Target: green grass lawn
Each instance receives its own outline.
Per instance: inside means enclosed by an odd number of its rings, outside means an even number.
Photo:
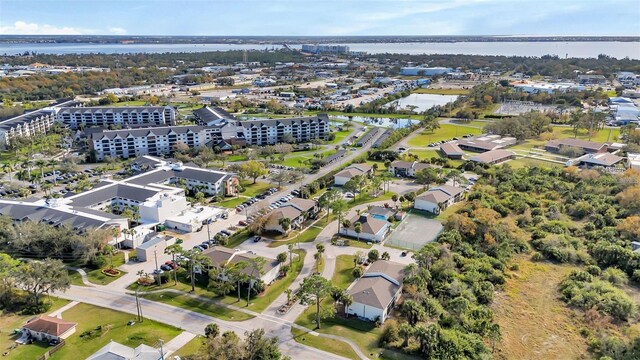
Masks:
[[[519,158],[508,161],[507,163],[515,169],[522,168],[530,166],[549,167],[564,167],[563,164],[556,163],[537,159],[527,158]]]
[[[28,320],[38,315],[22,315],[8,312],[4,312],[0,314],[0,353],[9,352],[8,356],[2,358],[5,359],[15,360],[30,359],[36,359],[47,351],[50,347],[44,343],[36,343],[28,345],[23,345],[19,346],[15,349],[9,351],[9,349],[14,343],[17,337],[10,334],[15,329],[19,329]],[[51,303],[48,313],[67,305],[70,301],[58,298],[50,297],[44,297],[43,301]]]
[[[181,294],[170,292],[159,292],[161,293],[143,294],[142,297],[146,299],[163,303],[190,310],[214,317],[224,320],[231,321],[243,321],[253,318],[253,316],[239,311],[235,311],[209,300],[205,300],[191,297],[185,294]]]
[[[102,273],[101,269],[84,269],[87,273],[87,277],[90,282],[97,285],[106,285],[121,277],[121,276],[125,274],[123,271],[120,271],[120,275],[116,276],[109,276]],[[116,268],[124,264],[124,254],[120,252],[113,256],[113,267]]]
[[[291,332],[296,342],[319,349],[336,354],[349,359],[359,360],[358,354],[352,349],[350,345],[342,341],[320,337],[309,333],[311,330],[306,331],[294,328],[292,328]]]
[[[482,133],[482,130],[474,127],[470,127],[462,125],[445,124],[441,124],[441,127],[433,132],[428,131],[424,131],[421,133],[414,136],[407,141],[408,145],[412,147],[421,147],[426,148],[430,143],[438,141],[449,140],[456,136],[460,138],[464,135],[469,134],[474,134],[478,135]]]
[[[51,356],[51,359],[85,359],[112,340],[131,347],[136,347],[142,343],[155,347],[160,339],[166,342],[178,335],[181,331],[177,328],[147,319],[132,326],[128,326],[126,322],[136,319],[134,315],[85,304],[79,304],[64,312],[62,316],[64,320],[78,322],[76,333],[68,338],[65,346]],[[85,333],[93,330],[95,334],[88,336],[80,336]],[[95,330],[101,326],[101,330]]]
[[[299,257],[293,257],[293,264],[292,269],[288,272],[286,277],[278,279],[275,282],[268,286],[264,293],[259,295],[251,300],[250,304],[247,308],[253,311],[260,312],[264,311],[274,300],[288,288],[299,274],[302,268],[304,258],[307,253],[303,250],[294,250],[294,253],[299,255]],[[247,306],[246,299],[246,291],[242,297],[242,290],[241,292],[241,299],[239,303],[235,291],[221,301],[225,303],[243,307]]]
[[[245,196],[252,197],[254,197],[262,193],[272,187],[274,187],[272,184],[264,182],[256,182],[254,185],[251,181],[247,181],[242,184],[242,186],[244,190],[241,194]]]
[[[76,271],[74,270],[68,270],[69,280],[70,278],[71,285],[82,286],[87,286],[83,283],[81,275]]]
[[[466,95],[470,92],[469,91],[468,89],[445,89],[425,88],[421,88],[413,91],[413,93],[424,94],[431,94],[452,95]]]
[[[171,357],[176,356],[183,358],[187,356],[196,354],[202,346],[204,340],[203,336],[198,335],[186,344],[171,355]]]
[[[322,333],[345,337],[356,343],[365,354],[372,358],[377,356],[383,349],[378,346],[379,338],[382,332],[382,328],[376,327],[374,323],[363,321],[353,318],[344,318],[341,314],[329,319],[321,320],[321,328],[314,331]],[[339,255],[336,260],[336,268],[331,280],[332,285],[345,289],[352,283],[354,279],[351,273],[353,269],[353,256],[347,255]],[[315,306],[310,306],[296,319],[295,323],[310,329],[315,329]],[[331,343],[323,341],[328,339],[323,339],[310,345],[326,351],[336,353],[339,348],[334,349]],[[332,298],[328,297],[321,302],[321,307],[332,307],[333,303]]]
[[[247,200],[247,198],[243,197],[234,197],[236,198],[231,198],[215,203],[215,205],[232,209],[243,203],[243,202]]]
[[[363,194],[358,194],[358,196],[352,200],[348,201],[348,205],[351,207],[371,202],[380,201],[391,200],[392,196],[397,193],[389,191],[386,193],[380,192],[379,196],[374,198],[367,193]]]
[[[269,244],[268,247],[277,247],[292,244],[310,242],[314,241],[315,239],[322,230],[322,228],[318,226],[311,226],[301,233],[287,240],[279,241],[274,241]]]
[[[352,113],[348,113],[339,111],[330,111],[326,112],[330,116],[354,116],[376,118],[409,118],[417,120],[421,120],[425,117],[423,115],[413,114],[386,114],[364,113],[360,113],[356,112]],[[309,112],[311,114],[315,114],[319,112]]]
[[[351,133],[351,130],[346,130],[342,131],[334,131],[335,136],[336,135],[335,139],[327,143],[330,144],[335,145],[343,143],[343,142],[347,136]]]
[[[330,150],[315,150],[295,152],[289,155],[285,156],[284,161],[278,163],[285,166],[297,168],[306,167],[306,165],[300,163],[301,159],[302,161],[310,159],[315,159],[314,154],[317,153],[321,154],[323,159],[330,155],[336,152],[333,148]]]
[[[355,247],[365,249],[369,249],[371,248],[373,244],[370,245],[368,244],[363,240],[358,241],[360,240],[349,238],[344,237],[343,239],[348,240],[350,240],[349,241],[347,246],[351,247]]]
[[[110,106],[120,107],[129,106],[144,106],[148,103],[145,101],[140,101],[142,100],[138,101],[130,101],[120,102],[109,105]]]

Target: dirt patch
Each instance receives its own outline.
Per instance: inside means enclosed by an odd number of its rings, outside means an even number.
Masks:
[[[496,359],[578,359],[593,358],[588,351],[586,339],[579,334],[580,328],[584,326],[580,315],[568,308],[558,299],[557,286],[565,275],[576,267],[568,265],[559,265],[547,263],[534,263],[524,258],[513,261],[519,266],[519,270],[506,272],[509,277],[503,291],[496,295],[493,306],[496,322],[500,325],[503,339],[496,347]]]

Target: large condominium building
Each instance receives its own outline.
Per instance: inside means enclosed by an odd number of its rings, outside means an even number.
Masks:
[[[61,106],[76,106],[80,104],[72,99],[60,99],[48,107],[38,110],[26,113],[0,122],[0,147],[5,147],[10,145],[13,138],[20,137],[30,137],[47,132],[56,120],[56,113]]]
[[[320,139],[325,140],[330,132],[329,127],[330,123],[327,114],[318,114],[317,116],[298,118],[278,119],[260,120],[242,121],[237,124],[242,128],[247,144],[260,146],[276,144],[287,140],[285,135],[290,134],[295,142],[307,142],[314,139]]]
[[[221,140],[223,127],[183,126],[162,127],[116,130],[101,130],[89,133],[89,148],[94,151],[97,160],[102,160],[107,156],[125,158],[147,155],[165,155],[173,152],[177,144],[181,143],[193,148],[204,146],[209,142]]]
[[[162,126],[175,125],[176,117],[175,110],[171,107],[153,106],[131,107],[126,106],[124,107],[90,107],[60,108],[57,112],[57,120],[73,129],[77,129],[83,127],[107,127],[113,125],[118,125],[123,127],[134,126]]]

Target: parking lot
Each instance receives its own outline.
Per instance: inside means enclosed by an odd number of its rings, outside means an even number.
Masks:
[[[386,245],[403,248],[411,250],[418,250],[428,243],[435,240],[438,234],[442,231],[443,227],[439,221],[422,216],[422,215],[409,213],[402,222],[390,235],[385,242]]]

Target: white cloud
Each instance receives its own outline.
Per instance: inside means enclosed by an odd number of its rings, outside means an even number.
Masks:
[[[0,34],[4,34],[9,35],[13,34],[18,35],[79,35],[87,33],[86,29],[82,29],[71,27],[59,27],[47,24],[29,23],[22,21],[17,21],[10,25],[0,25]]]
[[[113,34],[114,35],[126,35],[127,33],[126,29],[118,27],[109,27],[108,29],[109,33]]]
[[[61,27],[48,24],[41,24],[33,22],[17,21],[10,25],[0,25],[0,35],[79,35],[102,34],[124,35],[127,34],[127,30],[120,27],[110,27],[105,30],[90,29],[66,26]]]

